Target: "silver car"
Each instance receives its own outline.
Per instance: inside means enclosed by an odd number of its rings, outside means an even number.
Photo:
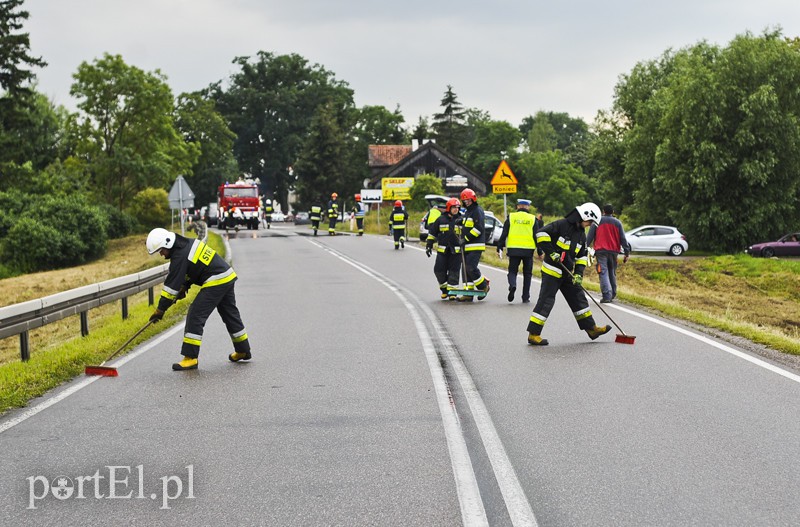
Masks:
[[[679,256],[688,250],[688,243],[685,236],[681,234],[677,228],[672,226],[654,225],[644,225],[626,232],[626,237],[631,246],[632,251],[647,252],[663,252],[675,256]]]

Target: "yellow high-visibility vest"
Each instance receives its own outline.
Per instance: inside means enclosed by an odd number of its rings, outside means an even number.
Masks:
[[[514,248],[527,249],[535,249],[536,245],[533,235],[533,228],[535,221],[535,216],[525,211],[516,211],[509,214],[509,231],[506,244],[508,249]]]

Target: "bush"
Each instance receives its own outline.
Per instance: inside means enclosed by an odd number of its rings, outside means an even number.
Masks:
[[[25,272],[31,272],[62,267],[69,264],[72,256],[71,251],[76,248],[70,246],[70,242],[74,240],[74,236],[64,233],[53,226],[31,217],[27,216],[20,219],[9,231],[3,242],[3,260],[18,270]]]
[[[423,174],[416,178],[410,192],[411,200],[407,207],[411,210],[420,211],[426,211],[430,208],[428,204],[423,197],[428,194],[436,194],[443,195],[444,191],[441,179],[433,174]]]
[[[107,203],[103,203],[99,205],[101,211],[106,217],[108,224],[107,234],[109,239],[116,239],[124,237],[135,232],[138,226],[136,219],[128,213],[121,211],[116,207]]]
[[[168,195],[164,189],[146,188],[135,195],[132,201],[129,211],[132,216],[144,227],[148,229],[163,226],[170,222],[170,213]]]

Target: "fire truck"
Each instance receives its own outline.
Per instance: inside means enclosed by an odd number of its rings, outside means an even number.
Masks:
[[[232,184],[226,183],[218,187],[218,205],[220,217],[220,225],[224,228],[238,228],[241,224],[250,229],[258,229],[262,219],[261,204],[257,182],[251,179],[241,179]]]

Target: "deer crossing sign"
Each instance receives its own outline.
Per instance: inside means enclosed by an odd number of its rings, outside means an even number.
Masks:
[[[495,194],[505,194],[516,193],[518,181],[506,161],[502,159],[490,183]]]

